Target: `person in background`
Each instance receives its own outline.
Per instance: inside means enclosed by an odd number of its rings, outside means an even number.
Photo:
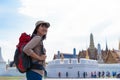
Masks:
[[[101,76],[101,72],[99,70],[98,72],[98,78],[102,77]]]
[[[80,71],[78,71],[78,79],[80,76]]]
[[[91,72],[91,78],[94,78],[93,72]]]
[[[61,78],[61,72],[59,72],[58,75],[59,78]]]
[[[68,72],[66,72],[66,78],[68,78]]]
[[[102,72],[102,78],[106,77],[105,76],[105,72],[103,70]]]
[[[43,78],[45,71],[44,73],[45,69],[44,67],[45,65],[46,55],[46,51],[43,44],[43,40],[47,39],[46,38],[46,34],[47,36],[48,29],[50,25],[51,24],[45,21],[37,21],[35,25],[35,28],[32,34],[31,39],[25,46],[23,49],[23,50],[27,55],[31,57],[32,61],[32,66],[30,70],[26,72],[26,76],[27,80],[42,80],[42,76]]]

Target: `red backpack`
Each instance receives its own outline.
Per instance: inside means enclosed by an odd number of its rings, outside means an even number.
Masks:
[[[17,47],[15,51],[14,60],[14,64],[15,62],[16,68],[17,68],[19,72],[24,73],[30,69],[31,67],[31,60],[30,56],[27,56],[23,51],[23,47],[31,40],[31,36],[25,33],[22,33],[19,39],[19,42],[17,46],[15,47]]]

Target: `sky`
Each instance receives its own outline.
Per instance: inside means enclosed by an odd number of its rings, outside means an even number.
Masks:
[[[5,61],[8,61],[8,58],[11,62],[13,59],[14,54],[16,47],[18,43],[19,37],[21,33],[25,32],[29,34],[32,34],[33,30],[34,30],[36,21],[41,20],[43,20],[49,22],[51,26],[50,27],[48,31],[47,38],[44,42],[45,47],[47,51],[47,60],[45,61],[49,61],[53,59],[54,54],[57,54],[57,50],[58,51],[65,53],[73,53],[73,48],[76,48],[77,55],[80,50],[85,50],[89,47],[90,39],[90,33],[92,33],[94,38],[94,44],[97,49],[98,42],[99,43],[101,44],[101,49],[105,50],[106,45],[106,41],[109,49],[113,49],[113,48],[118,50],[118,46],[120,39],[120,33],[119,29],[120,25],[120,0],[0,0],[0,46],[2,49],[2,55]]]

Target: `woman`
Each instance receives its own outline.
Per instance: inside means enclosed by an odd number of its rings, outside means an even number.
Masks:
[[[32,61],[32,67],[27,73],[26,71],[26,76],[27,80],[42,80],[42,76],[44,75],[44,71],[43,67],[44,68],[43,66],[45,65],[46,54],[45,50],[43,46],[43,41],[46,37],[48,29],[50,25],[48,22],[42,21],[37,21],[35,25],[35,28],[31,37],[30,43],[29,41],[24,48],[23,49],[23,50],[27,55],[31,57]]]

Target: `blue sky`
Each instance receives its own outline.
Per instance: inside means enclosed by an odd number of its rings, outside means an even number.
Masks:
[[[18,13],[18,9],[21,5],[19,0],[1,0],[0,3],[0,10],[1,8],[0,13],[0,26],[1,24],[0,30],[0,34],[2,34],[1,37],[1,39],[4,39],[2,40],[7,39],[5,40],[13,39],[10,37],[17,35],[15,34],[19,31],[16,30],[21,30],[21,27],[26,24],[29,19],[29,18],[25,16]]]
[[[29,34],[31,34],[35,26],[35,22],[38,20],[44,20],[50,22],[51,26],[49,29],[48,33],[47,38],[44,42],[45,46],[47,50],[47,61],[48,61],[52,60],[53,56],[58,50],[62,52],[68,53],[72,53],[73,48],[77,48],[77,52],[78,54],[79,50],[86,49],[89,47],[89,41],[90,33],[93,33],[95,46],[97,49],[97,44],[100,43],[102,49],[105,49],[106,42],[107,40],[108,48],[110,49],[114,49],[112,48],[118,49],[118,45],[120,38],[120,33],[119,29],[120,23],[120,1],[118,0],[1,0],[0,3],[0,35],[0,45],[2,48],[2,52],[3,58],[7,61],[8,59],[13,60],[13,57],[16,46],[18,42],[19,37],[22,32],[26,32]]]
[[[18,0],[1,0],[0,3],[0,26],[1,24],[0,31],[0,35],[1,33],[0,38],[0,44],[1,42],[0,46],[2,47],[2,54],[6,61],[9,59],[12,59],[14,54],[14,50],[16,45],[18,41],[18,38],[21,32],[24,31],[25,31],[24,28],[27,23],[32,21],[32,20],[30,21],[30,18],[23,15],[19,14],[18,9],[21,5],[20,1]]]

